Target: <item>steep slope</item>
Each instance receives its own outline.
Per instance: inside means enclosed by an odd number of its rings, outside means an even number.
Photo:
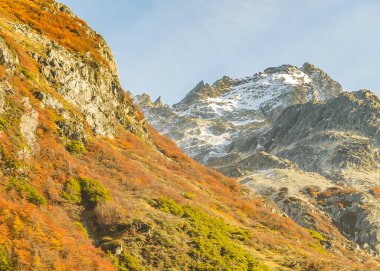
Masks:
[[[379,98],[374,94],[366,90],[350,93],[342,92],[341,86],[318,68],[306,63],[301,69],[286,65],[276,68],[271,68],[254,76],[249,81],[224,79],[211,86],[200,84],[185,97],[183,101],[171,108],[161,104],[152,105],[146,95],[136,97],[147,117],[157,129],[173,138],[180,147],[191,156],[204,163],[231,177],[239,177],[243,183],[258,193],[269,197],[279,208],[300,225],[328,233],[322,221],[337,229],[361,248],[371,253],[378,255],[380,251],[379,242],[380,221],[378,217],[380,206],[375,192],[379,186],[379,129],[380,125]],[[180,132],[175,133],[175,124],[164,122],[165,118],[180,125]],[[236,85],[232,82],[244,82]],[[283,78],[278,80],[272,78]]]
[[[364,254],[356,253],[348,241],[332,229],[334,240],[327,239],[317,232],[304,229],[296,224],[263,198],[258,197],[232,179],[223,176],[186,157],[169,139],[161,136],[146,123],[142,115],[121,87],[112,54],[103,39],[78,18],[66,7],[51,0],[0,0],[0,198],[0,270],[322,270],[376,270],[380,263]]]
[[[378,233],[380,229],[380,221],[378,217],[380,206],[377,196],[373,191],[379,186],[379,140],[380,118],[380,100],[376,95],[367,90],[363,90],[351,93],[345,93],[324,103],[314,104],[295,105],[286,109],[273,125],[272,129],[261,138],[253,138],[247,141],[245,150],[250,150],[254,153],[263,150],[283,159],[289,160],[305,171],[318,172],[331,180],[329,185],[313,182],[297,182],[298,191],[312,189],[315,194],[306,193],[306,199],[315,198],[313,205],[331,216],[334,222],[342,232],[356,242],[363,248],[378,254],[380,249]],[[257,189],[256,176],[246,177],[246,183]],[[274,189],[272,197],[277,198],[278,189]],[[341,186],[332,191],[330,187]],[[245,175],[251,175],[247,171]],[[250,170],[247,166],[245,170]],[[313,188],[309,188],[312,183]],[[305,195],[300,197],[305,199]],[[286,186],[283,182],[282,186]]]
[[[374,94],[366,90],[343,94],[324,103],[293,106],[286,109],[273,125],[272,129],[258,142],[254,140],[245,149],[263,149],[277,156],[291,160],[305,170],[326,173],[348,168],[354,168],[369,169],[378,167],[380,139],[380,99]]]

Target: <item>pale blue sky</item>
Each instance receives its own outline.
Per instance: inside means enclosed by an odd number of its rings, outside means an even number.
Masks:
[[[380,1],[373,0],[178,0],[61,0],[94,29],[105,37],[114,53],[118,66],[123,87],[135,94],[147,91],[154,99],[161,94],[164,101],[170,104],[180,101],[201,79],[211,83],[225,75],[239,77],[251,75],[268,67],[289,64],[300,66],[307,61],[317,65],[335,78],[348,90],[367,88],[380,93]]]

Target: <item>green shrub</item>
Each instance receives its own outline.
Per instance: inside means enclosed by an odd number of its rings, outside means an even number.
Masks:
[[[318,232],[314,230],[310,229],[308,230],[310,234],[315,240],[322,241],[326,241],[326,238],[323,237],[322,234],[321,234]]]
[[[35,78],[35,74],[34,76],[31,72],[24,68],[23,69],[22,67],[21,72],[24,76],[30,80],[36,79]]]
[[[111,261],[118,271],[141,271],[145,270],[138,260],[137,258],[130,254],[125,252],[118,257],[113,254],[112,254],[109,250],[107,255],[108,257]]]
[[[153,205],[157,208],[167,213],[182,217],[185,221],[186,226],[182,227],[191,240],[191,251],[188,253],[192,260],[190,270],[204,271],[209,270],[235,270],[258,271],[265,271],[269,270],[266,266],[261,263],[247,251],[243,247],[241,242],[248,241],[251,233],[246,230],[229,225],[221,219],[213,217],[209,215],[201,209],[192,206],[179,204],[172,199],[162,197]]]
[[[86,149],[82,142],[78,140],[71,140],[66,146],[66,148],[70,153],[75,154],[83,154],[86,150]]]
[[[77,204],[81,203],[86,205],[89,207],[93,207],[106,201],[110,199],[110,193],[104,185],[99,181],[94,179],[81,177],[77,179],[72,178],[68,180],[62,192],[62,197],[66,199],[69,203]]]
[[[193,199],[195,197],[194,193],[186,192],[185,191],[182,195],[184,198],[189,199]]]
[[[120,271],[140,271],[144,270],[141,265],[137,258],[136,258],[132,255],[128,253],[124,253],[120,256],[119,261],[119,265]]]
[[[98,180],[87,178],[80,177],[79,180],[81,189],[82,201],[91,205],[95,205],[103,203],[108,200],[110,199],[110,194],[106,187],[100,182]]]
[[[45,197],[38,192],[38,190],[23,178],[11,178],[9,183],[8,185],[8,189],[14,189],[21,196],[25,197],[28,201],[29,202],[38,205],[47,205],[47,202]]]
[[[73,204],[77,204],[81,203],[82,199],[81,194],[81,189],[80,182],[77,180],[73,178],[72,178],[68,180],[64,187],[64,189],[62,193],[63,198],[64,198],[69,202]]]
[[[4,246],[2,245],[0,245],[0,271],[11,271],[12,269],[10,263],[8,254]]]

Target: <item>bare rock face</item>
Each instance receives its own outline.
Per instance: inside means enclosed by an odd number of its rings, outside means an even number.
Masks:
[[[378,97],[369,91],[364,90],[352,93],[345,93],[325,103],[298,105],[287,108],[274,124],[272,129],[259,140],[253,139],[249,149],[263,148],[273,154],[297,163],[303,170],[312,171],[329,174],[333,171],[349,168],[371,169],[378,168],[380,140],[380,101]]]
[[[136,110],[134,106],[128,99],[119,82],[117,68],[111,52],[103,39],[100,40],[98,50],[100,55],[104,57],[105,62],[98,61],[94,59],[90,52],[85,55],[68,50],[54,41],[50,40],[42,34],[37,33],[29,27],[18,24],[13,24],[13,28],[21,35],[27,37],[42,48],[42,53],[30,52],[31,56],[40,64],[40,71],[47,81],[57,89],[62,98],[79,109],[95,134],[101,136],[108,136],[112,137],[115,132],[115,127],[119,124],[132,131],[144,134],[139,127],[144,125],[140,121],[135,118]],[[95,34],[88,28],[89,35]]]
[[[336,225],[341,229],[344,234],[348,236],[363,248],[378,255],[380,248],[380,234],[379,230],[380,226],[379,216],[380,210],[380,205],[379,201],[367,193],[351,191],[349,189],[348,192],[343,189],[329,189],[318,196],[318,198],[321,210],[328,212]]]
[[[17,67],[19,62],[18,56],[10,49],[6,43],[3,38],[0,37],[0,63],[6,70],[6,72],[8,75],[13,73]]]
[[[69,52],[58,45],[51,44],[46,51],[46,56],[38,58],[39,63],[43,64],[41,72],[51,84],[59,85],[58,92],[63,96],[65,100],[80,108],[88,123],[96,134],[104,136],[111,136],[114,132],[114,121],[118,118],[126,118],[130,112],[134,110],[132,106],[122,105],[123,99],[123,93],[115,75],[107,67],[95,64],[95,62],[81,58]],[[120,116],[115,115],[114,108],[117,108]]]
[[[33,146],[31,145],[36,141],[36,137],[35,135],[38,125],[38,115],[37,111],[33,109],[29,102],[28,98],[24,98],[24,107],[26,111],[21,117],[20,130],[24,138],[29,146]]]
[[[329,75],[314,65],[310,63],[306,62],[300,69],[311,78],[315,86],[314,88],[315,92],[314,93],[316,100],[323,101],[333,98],[340,94],[342,92],[342,88],[340,84],[336,81],[331,79]]]
[[[87,134],[83,124],[85,120],[80,118],[75,114],[74,114],[69,110],[65,108],[63,104],[54,97],[48,94],[39,91],[35,91],[34,95],[37,99],[41,101],[40,108],[51,108],[60,114],[60,118],[55,121],[55,122],[59,129],[60,136],[65,137],[71,140],[84,141],[88,135]]]
[[[369,188],[379,186],[379,157],[380,99],[374,94],[366,89],[351,93],[344,93],[323,103],[311,103],[289,106],[274,123],[272,128],[261,137],[254,137],[246,141],[246,148],[241,147],[240,151],[258,152],[264,150],[282,159],[286,159],[294,163],[302,170],[321,174],[328,178],[330,185],[324,185],[320,182],[314,183],[314,196],[308,198],[296,192],[286,196],[279,202],[277,196],[282,190],[273,183],[269,182],[269,186],[273,189],[271,195],[280,208],[301,225],[305,225],[304,218],[309,217],[300,211],[304,209],[294,203],[300,200],[308,202],[322,215],[327,215],[338,229],[346,236],[368,252],[378,255],[380,251],[379,243],[380,221],[379,217],[380,209],[379,201],[368,192]],[[282,183],[285,187],[296,186],[300,192],[310,186],[310,181],[303,183],[295,177],[294,183]],[[259,188],[253,179],[247,183],[255,190]],[[298,199],[293,201],[289,205],[289,199]]]

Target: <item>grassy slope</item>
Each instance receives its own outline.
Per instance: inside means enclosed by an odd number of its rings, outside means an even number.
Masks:
[[[0,0],[0,34],[19,56],[20,64],[16,73],[12,78],[1,77],[11,83],[16,94],[7,96],[8,107],[1,123],[0,160],[1,177],[0,190],[0,270],[115,270],[115,265],[121,270],[241,270],[336,270],[340,268],[353,269],[357,266],[355,256],[342,248],[343,255],[338,256],[324,250],[319,240],[290,220],[272,212],[263,199],[251,196],[249,192],[232,180],[200,165],[187,157],[169,140],[149,128],[150,139],[140,138],[120,128],[118,136],[114,139],[90,137],[86,142],[84,153],[73,154],[67,151],[58,135],[55,120],[60,117],[48,108],[39,108],[39,101],[33,97],[32,91],[38,89],[58,96],[53,86],[48,85],[38,71],[38,66],[27,54],[27,50],[39,50],[34,44],[11,31],[6,22],[15,21],[26,23],[71,50],[82,52],[91,51],[97,61],[103,62],[95,47],[98,37],[87,37],[82,27],[83,22],[58,12],[54,15],[41,8],[50,5],[51,1]],[[22,99],[28,96],[32,105],[39,112],[39,126],[37,134],[39,148],[32,159],[22,161],[17,154],[24,145],[18,126],[23,112]],[[70,179],[80,180],[80,177],[98,180],[109,194],[103,201],[88,203],[89,195],[80,184],[71,190],[67,184]],[[80,200],[65,196],[63,190],[72,195],[79,191]],[[112,255],[121,245],[123,249],[119,257]],[[374,268],[369,265],[362,270]]]

